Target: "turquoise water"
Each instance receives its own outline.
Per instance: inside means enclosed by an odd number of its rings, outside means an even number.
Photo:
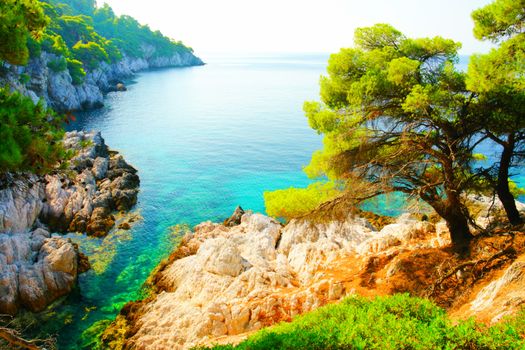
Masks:
[[[300,169],[308,163],[313,151],[321,147],[321,137],[309,128],[301,107],[305,100],[317,99],[319,76],[324,73],[328,55],[300,55],[277,57],[203,57],[208,64],[202,67],[158,70],[139,74],[124,93],[109,93],[104,109],[76,115],[78,119],[68,129],[100,130],[108,145],[122,153],[129,162],[139,170],[141,189],[136,210],[143,218],[128,232],[114,232],[104,239],[87,238],[81,235],[70,235],[88,255],[95,268],[80,276],[79,289],[49,315],[53,321],[45,321],[45,331],[59,334],[60,349],[80,348],[81,333],[96,321],[113,318],[126,302],[139,297],[140,287],[156,264],[172,249],[170,226],[181,224],[194,225],[205,220],[219,221],[229,216],[237,205],[264,213],[263,192],[291,186],[305,186],[310,182]]]

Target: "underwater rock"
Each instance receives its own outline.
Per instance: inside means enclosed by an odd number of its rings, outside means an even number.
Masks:
[[[126,86],[122,83],[118,83],[115,88],[117,92],[118,91],[120,92],[124,91],[128,91],[127,90]]]
[[[112,228],[115,223],[115,220],[109,208],[105,207],[98,207],[94,209],[90,219],[90,222],[87,227],[87,231],[88,235],[91,235],[97,237],[101,237],[105,235]]]

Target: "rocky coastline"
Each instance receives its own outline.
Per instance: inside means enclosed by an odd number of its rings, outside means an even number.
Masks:
[[[0,313],[15,315],[22,307],[31,311],[40,311],[56,299],[70,292],[76,284],[78,274],[87,270],[89,266],[87,258],[80,253],[77,246],[68,239],[63,238],[57,232],[83,232],[95,236],[103,236],[111,230],[115,224],[114,211],[128,211],[136,203],[140,181],[136,169],[129,165],[118,152],[109,150],[100,134],[96,132],[81,132],[73,131],[65,134],[63,141],[64,146],[72,155],[67,168],[44,176],[32,174],[5,174],[2,179],[0,189]]]
[[[82,110],[102,107],[104,103],[104,93],[118,90],[117,85],[126,79],[131,77],[138,72],[153,68],[198,66],[204,64],[201,59],[188,52],[177,53],[169,57],[158,57],[151,55],[145,58],[136,58],[124,56],[118,63],[112,63],[100,62],[98,68],[88,72],[82,84],[74,85],[72,77],[67,69],[55,73],[48,64],[61,58],[57,55],[43,51],[39,57],[30,59],[26,66],[15,66],[4,63],[0,70],[0,86],[7,85],[29,97],[36,103],[41,99],[49,106],[59,112]],[[22,76],[27,77],[27,81],[23,81]]]
[[[285,226],[264,215],[238,211],[223,224],[208,222],[202,223],[186,234],[172,254],[153,271],[147,283],[151,295],[145,299],[128,303],[101,337],[104,346],[113,349],[188,349],[198,345],[237,342],[255,331],[339,300],[348,295],[376,296],[404,292],[431,298],[457,318],[475,317],[490,324],[518,310],[521,303],[525,302],[523,264],[525,257],[525,234],[516,234],[510,244],[508,236],[480,237],[473,242],[472,253],[468,258],[460,257],[451,250],[448,230],[444,222],[423,219],[408,213],[390,221],[356,213],[333,215],[337,210],[333,210],[321,220],[316,216],[293,220]],[[498,219],[489,212],[491,204],[485,197],[476,201],[478,224],[487,226]],[[513,298],[511,303],[506,297],[509,292]],[[468,261],[479,261],[485,264],[472,264]],[[465,265],[455,272],[452,267]],[[476,270],[483,266],[483,274]],[[454,273],[446,274],[450,268]]]

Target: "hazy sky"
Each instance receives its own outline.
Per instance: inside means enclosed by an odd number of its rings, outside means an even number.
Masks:
[[[257,52],[336,52],[342,47],[352,46],[353,31],[356,27],[369,26],[378,23],[390,23],[407,35],[414,37],[439,35],[459,41],[463,43],[462,54],[487,51],[489,45],[473,39],[470,12],[492,1],[489,0],[278,0],[97,0],[99,4],[106,2],[111,5],[117,14],[127,14],[175,39],[180,40],[194,48],[197,54],[220,52],[250,53]]]

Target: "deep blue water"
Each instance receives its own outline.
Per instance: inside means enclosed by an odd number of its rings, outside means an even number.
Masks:
[[[42,314],[41,331],[59,334],[60,349],[78,349],[83,338],[90,339],[89,335],[82,333],[96,321],[113,318],[127,301],[140,297],[140,288],[150,272],[174,246],[170,227],[177,225],[194,225],[205,220],[219,221],[228,217],[237,205],[264,213],[263,192],[292,186],[303,187],[310,182],[300,169],[309,162],[312,152],[322,147],[321,137],[310,129],[302,111],[303,101],[318,99],[318,80],[325,71],[328,55],[289,55],[278,56],[202,57],[208,64],[202,67],[157,70],[139,74],[128,85],[128,92],[109,93],[104,109],[78,114],[77,121],[69,125],[69,129],[100,130],[108,145],[123,154],[127,160],[139,170],[141,189],[136,210],[143,218],[128,231],[115,231],[102,240],[77,234],[69,234],[90,257],[93,269],[80,276],[79,289],[52,311]],[[390,198],[390,206],[395,210],[403,204],[403,199]]]

